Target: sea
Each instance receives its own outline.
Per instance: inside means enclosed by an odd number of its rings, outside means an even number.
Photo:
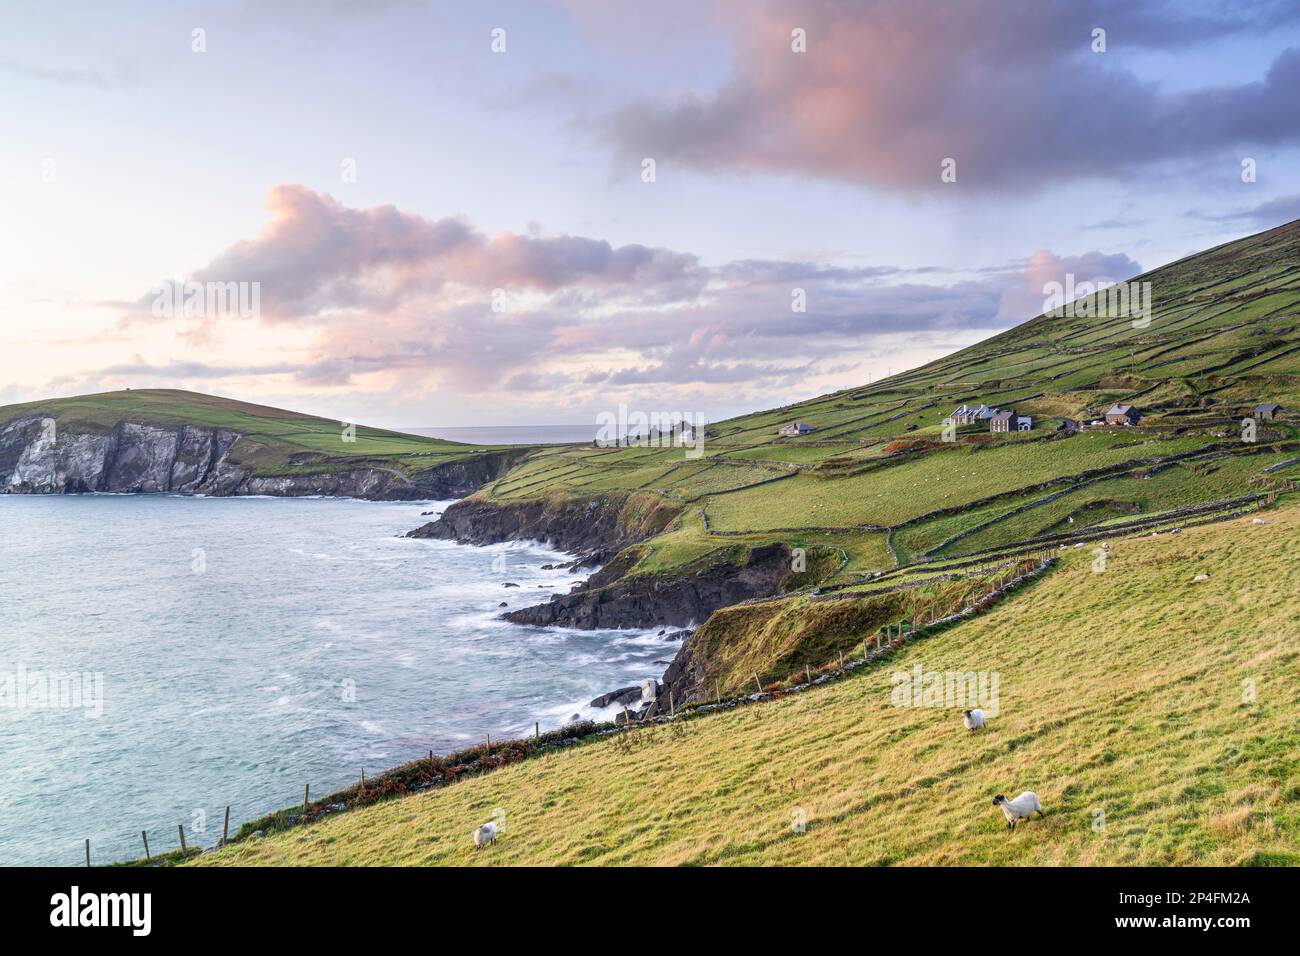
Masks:
[[[18,496],[0,496],[0,864],[83,865],[87,838],[95,865],[142,856],[145,830],[153,854],[176,848],[180,824],[190,845],[211,846],[218,841],[227,805],[233,833],[242,822],[301,801],[305,784],[316,797],[422,755],[554,728],[577,718],[612,719],[618,708],[592,709],[596,695],[662,675],[681,638],[654,630],[577,630],[513,625],[498,615],[569,591],[583,576],[551,568],[566,556],[529,542],[479,547],[402,536],[440,513],[450,502],[383,503],[323,498],[211,498],[153,495]]]

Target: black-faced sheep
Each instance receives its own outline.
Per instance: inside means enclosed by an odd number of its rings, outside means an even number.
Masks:
[[[1037,812],[1040,818],[1045,816],[1038,798],[1033,791],[1025,791],[1011,801],[1001,794],[994,797],[992,802],[994,806],[1000,806],[1008,822],[1008,831],[1014,831],[1017,822],[1021,819],[1029,819],[1033,813]]]

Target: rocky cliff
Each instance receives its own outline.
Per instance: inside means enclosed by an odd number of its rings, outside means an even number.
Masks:
[[[555,596],[550,602],[505,613],[503,618],[521,624],[569,626],[582,629],[667,626],[684,627],[702,623],[717,609],[756,597],[763,597],[781,593],[781,582],[791,574],[791,553],[786,545],[777,544],[748,550],[738,562],[721,556],[671,574],[649,573],[603,577],[604,569],[571,594]]]
[[[454,503],[439,518],[408,534],[412,537],[439,538],[480,545],[516,540],[533,540],[576,555],[574,567],[598,563],[605,565],[569,594],[556,596],[550,602],[507,612],[502,617],[516,623],[586,629],[632,627],[685,626],[705,620],[715,609],[752,598],[780,593],[780,582],[790,574],[790,552],[784,544],[751,549],[734,545],[670,574],[635,573],[642,553],[638,543],[666,529],[683,507],[652,494],[611,493],[584,499],[559,497],[498,502],[481,496]]]
[[[59,429],[54,434],[46,429],[46,419],[31,417],[0,423],[0,493],[55,494],[95,492],[297,496],[316,495],[345,496],[377,500],[409,500],[466,496],[508,468],[512,459],[508,453],[487,454],[450,463],[410,476],[379,461],[360,460],[333,469],[304,461],[300,472],[262,476],[231,454],[242,434],[229,429],[192,425],[168,427],[124,420],[102,431]]]
[[[603,563],[622,549],[660,532],[680,513],[681,507],[654,495],[615,493],[586,499],[552,498],[500,502],[478,497],[458,502],[447,508],[439,518],[409,533],[409,537],[455,540],[459,543],[480,545],[520,540],[532,540],[578,556],[579,564]]]

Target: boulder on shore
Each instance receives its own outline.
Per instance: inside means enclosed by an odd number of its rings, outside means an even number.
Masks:
[[[622,705],[629,705],[640,702],[642,695],[642,688],[638,686],[621,688],[598,696],[589,703],[591,707],[602,708],[617,704]]]

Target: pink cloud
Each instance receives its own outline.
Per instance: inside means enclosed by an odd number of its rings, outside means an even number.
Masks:
[[[1268,15],[1248,7],[1215,9],[1209,15],[1170,3],[1146,7],[1117,0],[1060,3],[1053,0],[921,0],[844,3],[839,0],[794,0],[757,5],[736,0],[726,5],[735,48],[733,73],[718,87],[669,99],[644,98],[606,116],[596,127],[626,161],[646,156],[699,168],[802,175],[883,186],[940,187],[940,162],[956,159],[959,183],[977,188],[1031,189],[1073,178],[1124,175],[1156,162],[1202,158],[1208,151],[1245,143],[1293,142],[1300,139],[1300,119],[1289,104],[1300,77],[1300,49],[1286,50],[1256,82],[1177,94],[1165,92],[1090,49],[1091,30],[1100,23],[1125,47],[1179,49],[1300,18],[1300,8],[1290,4]],[[791,52],[791,32],[805,30],[807,52]]]

